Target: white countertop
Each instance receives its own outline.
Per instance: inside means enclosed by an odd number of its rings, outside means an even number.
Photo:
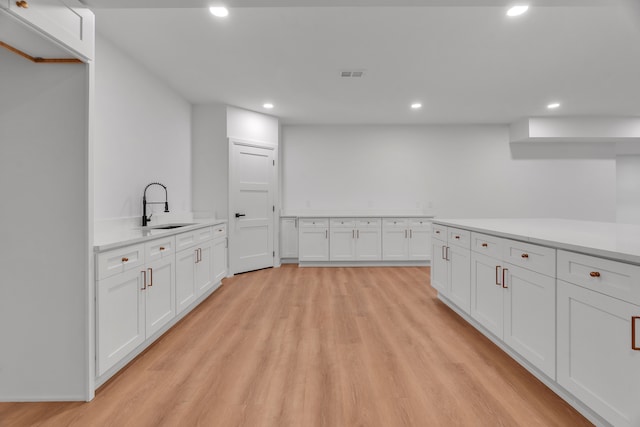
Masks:
[[[401,218],[433,218],[434,214],[430,213],[413,211],[390,211],[374,210],[370,211],[366,210],[350,211],[319,211],[309,210],[307,211],[293,211],[281,212],[280,217],[318,218],[325,218],[329,217],[338,218],[392,218],[396,217]]]
[[[99,252],[148,241],[159,237],[172,235],[190,231],[209,226],[227,223],[227,219],[196,219],[187,221],[176,221],[174,222],[193,223],[191,225],[170,229],[156,229],[132,225],[127,220],[120,223],[112,223],[105,227],[96,227],[94,235],[94,252]],[[155,227],[162,224],[154,224]]]
[[[640,264],[640,225],[560,219],[434,219],[434,223],[513,239],[608,258],[636,264]]]

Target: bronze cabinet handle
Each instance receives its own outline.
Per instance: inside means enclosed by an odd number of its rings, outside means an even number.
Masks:
[[[122,257],[122,262],[125,263],[129,261],[129,258],[125,257]]]
[[[148,286],[150,287],[153,286],[153,272],[152,268],[148,268],[147,270],[149,273],[150,277],[150,281]]]
[[[435,231],[436,234],[440,234],[440,231],[438,230]]]
[[[457,235],[456,234],[455,239],[460,239],[460,237],[461,236]]]
[[[526,253],[522,253],[524,254],[521,254],[521,258],[528,259],[529,257],[530,256]]]
[[[505,267],[502,271],[502,287],[506,289],[509,287],[507,286],[506,285],[505,273],[509,270],[506,268]]]
[[[166,248],[161,246],[159,249],[160,251],[164,251],[165,249]]]
[[[592,271],[591,273],[590,271],[590,276],[596,278],[596,277],[600,277],[601,275],[600,273],[596,271]]]
[[[500,286],[502,284],[499,281],[499,268],[500,270],[501,266],[496,266],[496,277],[495,281],[496,285]]]
[[[20,1],[16,1],[16,6],[20,7],[21,8],[25,8],[23,9],[29,8],[29,5],[27,1],[23,0],[18,0]]]
[[[640,346],[639,348],[636,342],[636,320],[640,319],[640,316],[632,316],[631,321],[632,329],[631,327],[632,338],[632,342],[631,346],[632,350],[639,351],[640,351]]]
[[[486,243],[482,243],[482,245],[481,246],[486,248],[487,246],[488,248],[488,244]]]
[[[143,276],[143,287],[139,289],[141,290],[146,290],[147,276],[147,271],[145,270],[141,271],[141,272]]]

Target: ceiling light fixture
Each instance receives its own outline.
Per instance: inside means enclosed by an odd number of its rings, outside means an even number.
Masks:
[[[263,106],[265,109],[272,109],[274,108],[274,104],[270,103],[267,103],[263,104]]]
[[[513,17],[518,16],[523,14],[528,10],[529,6],[527,5],[517,5],[512,7],[506,12],[507,16]]]
[[[547,105],[547,109],[555,109],[559,107],[560,107],[560,103],[554,102],[556,103],[551,103]]]
[[[420,109],[422,106],[422,104],[418,102],[414,103],[412,103],[411,106],[412,109]]]
[[[209,10],[211,14],[217,17],[224,17],[228,16],[229,12],[227,8],[223,7],[210,7]]]

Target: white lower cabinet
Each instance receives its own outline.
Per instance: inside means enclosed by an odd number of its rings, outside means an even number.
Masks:
[[[329,252],[331,261],[377,261],[381,260],[382,245],[381,236],[381,226],[379,218],[348,219],[342,218],[335,218],[330,220],[330,231],[329,236],[330,248]]]
[[[329,226],[327,218],[301,218],[299,221],[299,246],[298,244],[299,254],[298,258],[300,262],[309,261],[329,261]]]
[[[555,298],[555,278],[508,263],[501,257],[490,256],[485,253],[502,254],[502,247],[508,248],[512,246],[510,240],[504,240],[472,233],[472,242],[482,241],[484,254],[476,252],[476,246],[472,246],[471,257],[471,299],[470,314],[480,324],[552,379],[555,379],[556,369]],[[540,248],[544,252],[549,248]]]
[[[468,239],[460,239],[464,234],[461,230],[451,229],[447,230],[447,227],[438,227],[434,232],[432,248],[431,268],[432,286],[449,299],[453,301],[457,306],[467,313],[469,313],[470,298],[471,274],[470,268],[471,258],[471,254],[468,245]],[[447,236],[447,231],[456,231],[455,236],[450,241]],[[459,239],[455,239],[457,235]],[[443,237],[448,240],[441,239]]]
[[[106,376],[109,370],[134,351],[152,342],[155,335],[176,320],[177,314],[186,310],[201,296],[220,283],[227,271],[226,224],[208,227],[185,233],[157,238],[144,244],[137,244],[99,253],[96,258],[96,359],[96,377]]]
[[[640,306],[560,280],[557,283],[558,307],[558,383],[613,425],[623,427],[636,427],[640,425],[640,335]]]
[[[426,261],[431,259],[431,220],[427,218],[384,218],[382,228],[382,244],[383,248],[382,259],[386,261]]]
[[[293,259],[298,258],[298,218],[294,217],[282,217],[280,221],[280,257],[284,259],[288,258]]]

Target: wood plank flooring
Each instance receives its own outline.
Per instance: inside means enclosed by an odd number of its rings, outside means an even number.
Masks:
[[[590,423],[436,298],[435,292],[429,285],[429,268],[301,268],[286,266],[239,275],[224,281],[220,289],[103,387],[90,403],[0,403],[0,426],[10,426],[279,426],[329,427],[350,426],[586,426]]]

